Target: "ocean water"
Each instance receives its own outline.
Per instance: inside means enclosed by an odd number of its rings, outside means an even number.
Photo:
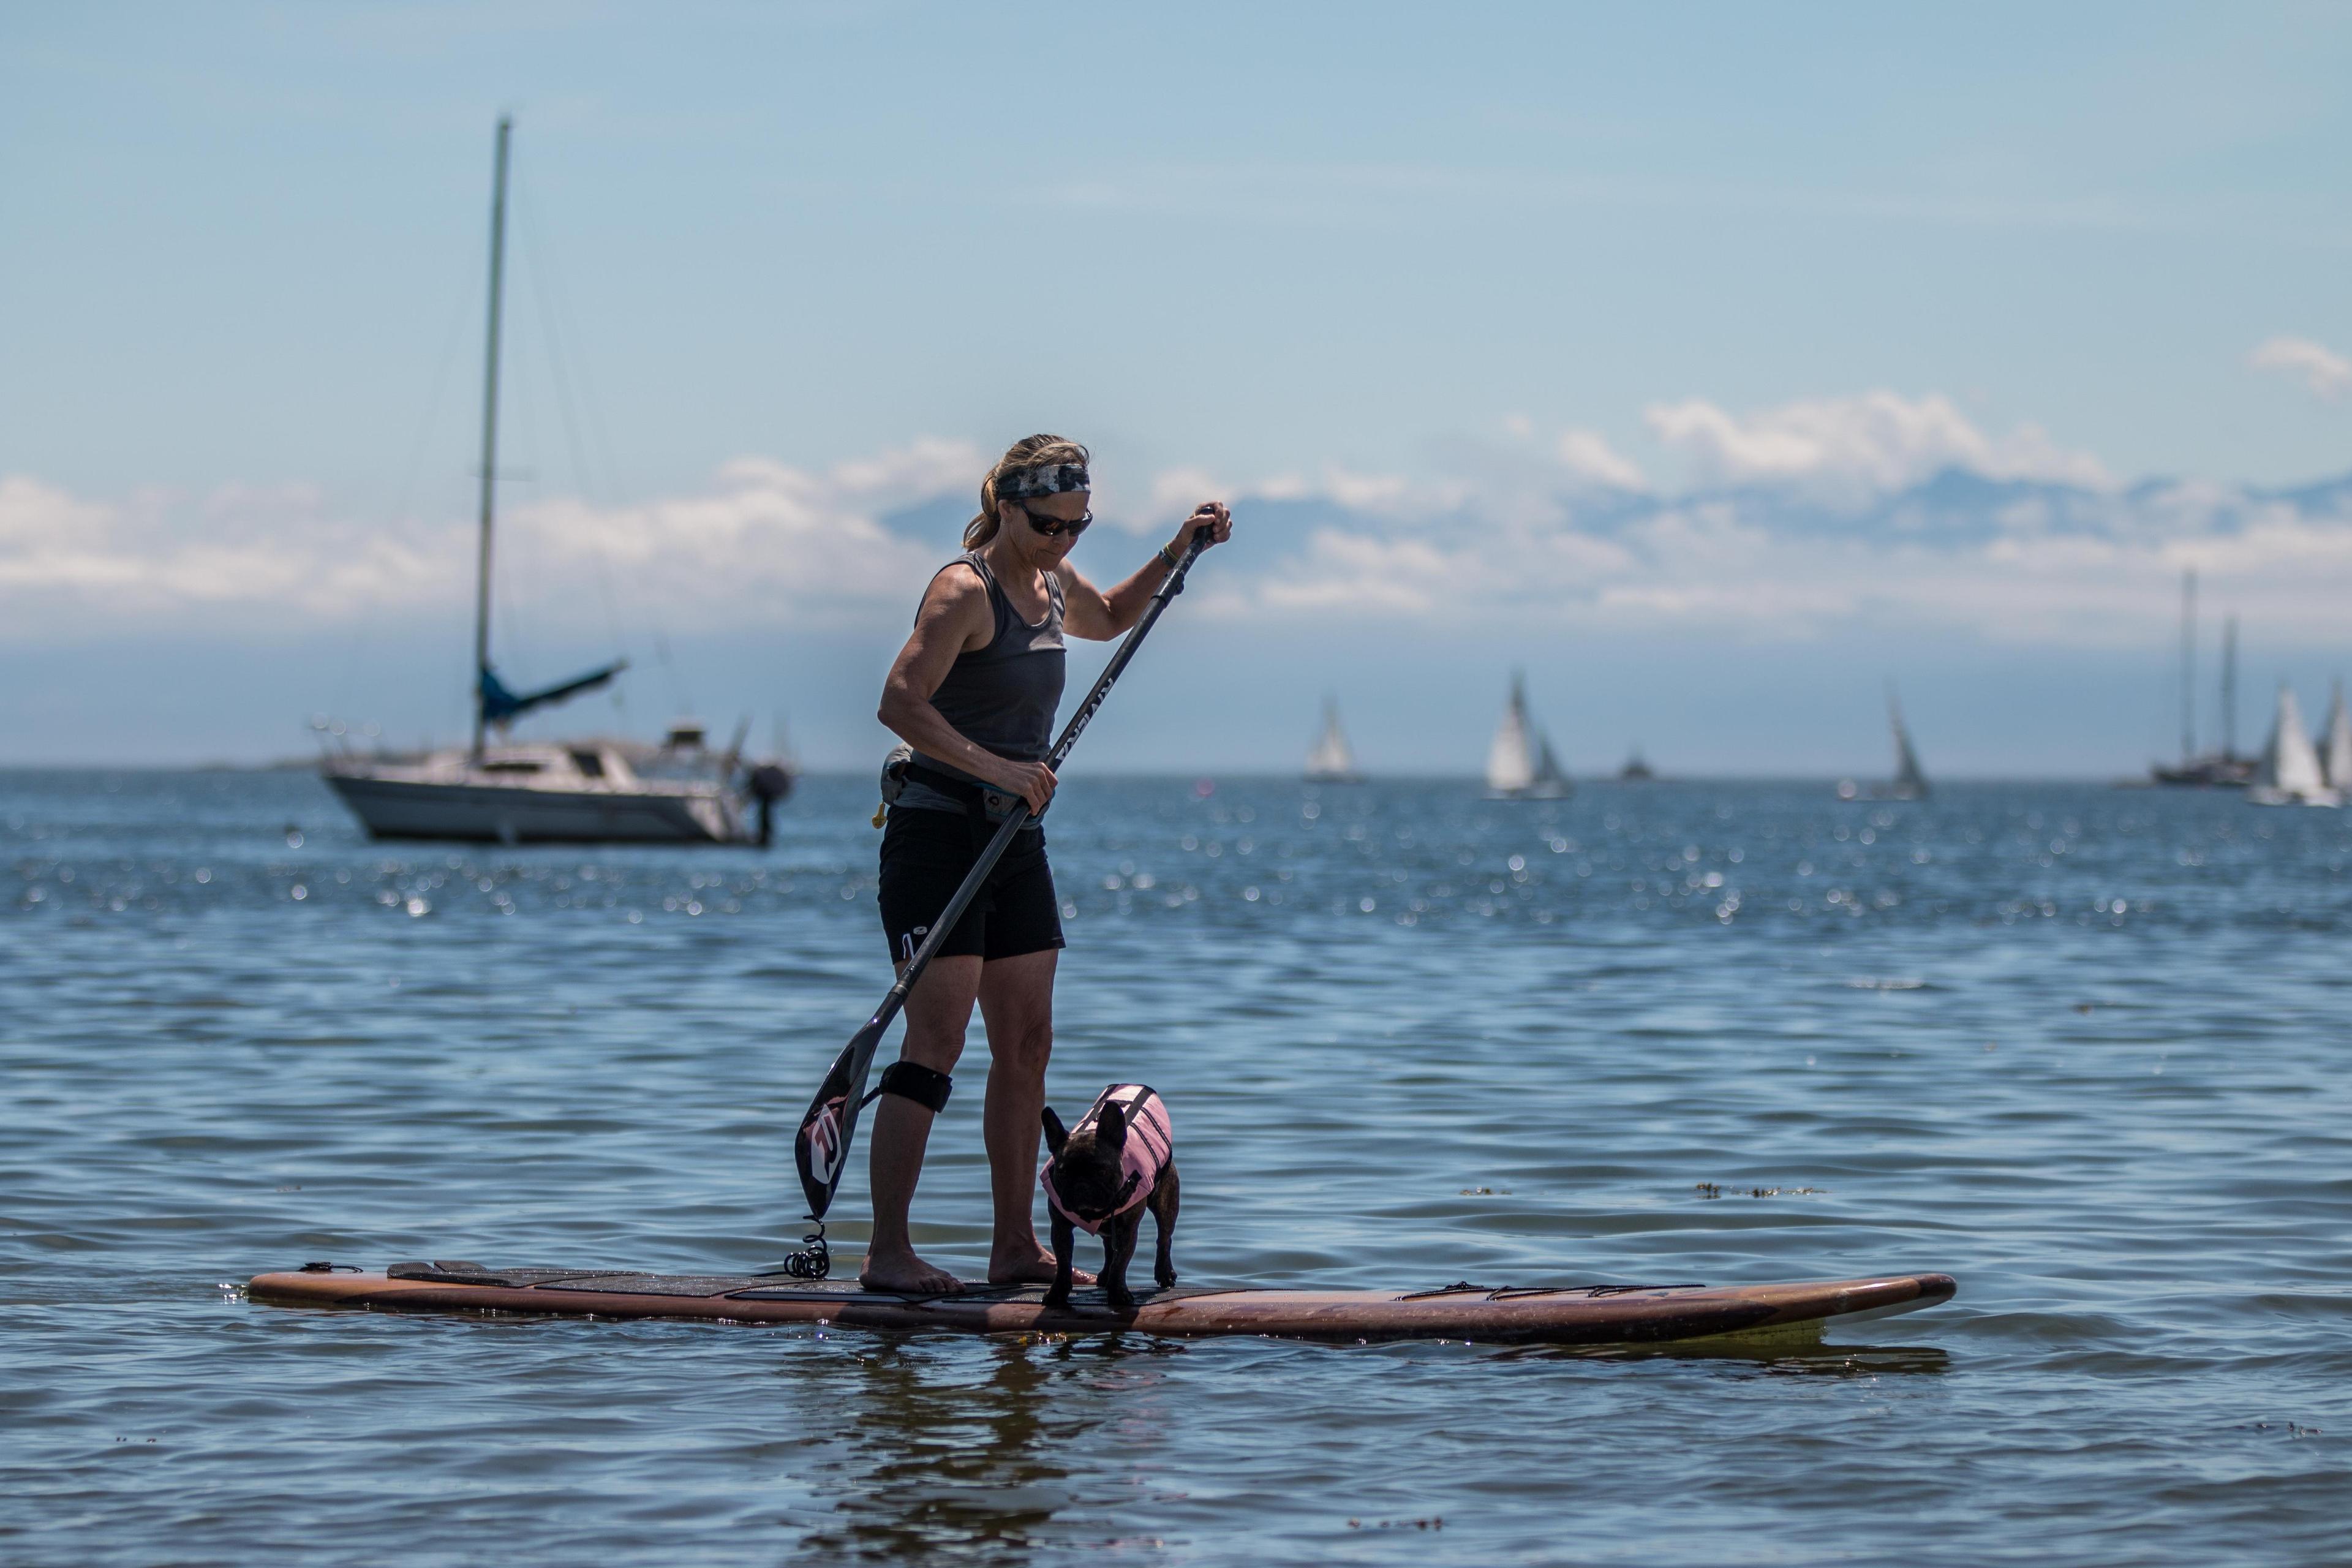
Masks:
[[[1048,828],[1068,921],[1051,1099],[1068,1112],[1114,1078],[1153,1082],[1171,1105],[1186,1194],[1176,1256],[1188,1281],[1347,1286],[1806,1279],[1941,1268],[1962,1282],[1951,1305],[1843,1331],[1820,1347],[1713,1353],[885,1336],[854,1331],[304,1312],[248,1302],[242,1280],[312,1258],[755,1269],[800,1234],[788,1134],[824,1065],[887,985],[864,783],[809,780],[769,852],[372,846],[304,775],[17,773],[0,786],[0,1562],[38,1563],[355,1562],[1584,1563],[2311,1563],[2352,1557],[2352,823],[2213,795],[2049,785],[1954,786],[1916,805],[1837,801],[1824,784],[1591,784],[1563,804],[1492,804],[1460,782],[1309,789],[1283,779],[1071,781]],[[987,1242],[977,1093],[961,1094],[938,1131],[917,1212],[927,1253],[976,1272]],[[864,1230],[863,1153],[835,1210],[847,1259]]]

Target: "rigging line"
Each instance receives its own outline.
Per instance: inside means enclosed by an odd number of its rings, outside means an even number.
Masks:
[[[530,243],[525,247],[537,300],[550,318],[548,331],[552,344],[559,323],[564,335],[575,343],[586,341],[578,329],[553,250],[540,242],[533,210],[519,200],[520,218]],[[624,479],[586,353],[574,354],[567,363],[577,380],[580,405],[591,448],[600,460],[608,504],[618,507],[625,497],[643,495],[644,491]],[[660,666],[670,687],[673,700],[681,712],[693,712],[693,703],[670,652],[659,608],[648,604],[639,605]]]
[[[475,303],[471,283],[473,261],[470,258],[454,293],[454,301],[426,402],[425,412],[411,447],[390,519],[395,526],[404,520],[414,499],[470,310]],[[362,615],[356,619],[344,668],[330,690],[333,707],[341,708],[349,695],[369,640],[372,618]]]
[[[526,242],[521,248],[551,372],[558,411],[572,461],[574,482],[585,504],[618,505],[608,486],[600,485],[590,465],[581,434],[572,385],[573,370],[569,362],[541,258],[544,249],[526,194],[517,191],[515,205],[520,226]],[[616,647],[625,653],[628,644],[611,580],[610,565],[602,548],[588,551],[599,598],[605,614],[608,634]]]
[[[509,669],[531,668],[514,582],[531,579],[537,561],[528,535],[513,527],[513,508],[502,503],[499,507],[500,558],[507,569],[493,575],[490,586],[492,616],[500,635],[498,645],[510,656]],[[520,331],[509,332],[502,375],[500,424],[502,449],[508,453],[528,452],[534,459],[531,468],[501,467],[491,481],[518,480],[536,472],[536,458],[540,449],[535,392],[529,357],[520,352]]]

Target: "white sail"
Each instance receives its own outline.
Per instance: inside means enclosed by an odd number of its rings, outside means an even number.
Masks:
[[[1896,755],[1896,769],[1890,793],[1896,799],[1924,799],[1929,795],[1930,789],[1901,717],[1891,686],[1888,696],[1890,720]]]
[[[1564,798],[1570,793],[1570,784],[1554,752],[1547,734],[1538,731],[1537,744],[1538,759],[1535,777],[1526,792],[1529,797],[1546,799]]]
[[[1360,779],[1355,761],[1340,725],[1336,699],[1326,699],[1324,728],[1308,756],[1304,777],[1309,782],[1332,783],[1353,783]]]
[[[2304,723],[2294,691],[2282,681],[2273,729],[2258,767],[2249,798],[2259,805],[2337,805],[2341,797],[2328,786],[2317,752]]]
[[[1528,721],[1522,677],[1515,671],[1508,705],[1490,747],[1486,773],[1488,789],[1497,795],[1513,795],[1524,793],[1537,779],[1536,760]]]
[[[1565,798],[1571,789],[1543,730],[1533,722],[1528,710],[1522,673],[1514,672],[1509,701],[1490,749],[1486,773],[1489,793],[1497,797],[1548,800]]]
[[[2341,679],[2336,683],[2323,754],[2323,763],[2326,784],[2340,793],[2352,791],[2352,713],[2347,713]]]

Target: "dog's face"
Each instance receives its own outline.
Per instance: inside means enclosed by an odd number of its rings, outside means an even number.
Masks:
[[[1051,1160],[1054,1187],[1068,1209],[1092,1223],[1119,1208],[1124,1180],[1123,1153],[1128,1131],[1125,1117],[1118,1104],[1105,1105],[1091,1130],[1073,1137],[1050,1107],[1044,1109],[1042,1121]]]

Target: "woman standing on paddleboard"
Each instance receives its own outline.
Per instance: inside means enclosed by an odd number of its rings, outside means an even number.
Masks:
[[[894,962],[904,967],[1017,800],[1043,814],[1056,785],[1047,757],[1065,678],[1064,635],[1106,642],[1130,629],[1198,531],[1218,543],[1231,535],[1225,506],[1204,502],[1137,573],[1108,592],[1097,589],[1066,559],[1092,520],[1087,448],[1055,436],[1036,435],[1013,444],[982,483],[980,511],[964,531],[965,552],[934,575],[885,687],[877,717],[912,750],[891,763],[896,786],[880,851],[880,908]],[[1065,945],[1042,827],[1034,822],[1020,831],[908,998],[901,1058],[882,1073],[869,1159],[875,1220],[860,1281],[871,1289],[928,1293],[958,1290],[961,1282],[915,1255],[908,1218],[932,1122],[946,1100],[975,1001],[984,1018],[991,1057],[982,1116],[992,1181],[993,1231],[988,1277],[992,1283],[1052,1280],[1055,1260],[1036,1237],[1032,1218],[1057,952]]]

